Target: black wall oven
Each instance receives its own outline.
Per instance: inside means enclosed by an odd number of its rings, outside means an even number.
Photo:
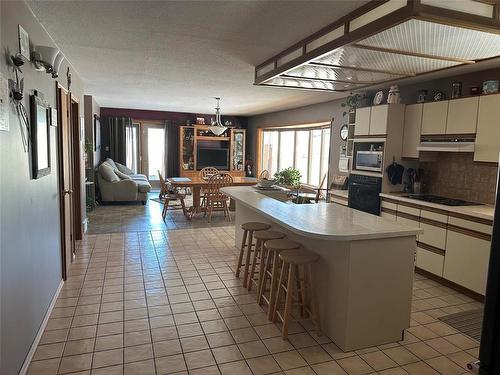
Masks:
[[[348,199],[348,207],[376,215],[380,215],[380,198],[382,178],[372,176],[356,174],[351,173],[349,178]]]

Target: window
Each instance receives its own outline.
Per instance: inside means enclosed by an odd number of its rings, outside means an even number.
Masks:
[[[293,167],[299,170],[301,174],[301,182],[308,185],[317,186],[321,183],[323,177],[328,171],[329,163],[330,131],[330,127],[315,127],[317,128],[285,129],[269,129],[263,130],[261,149],[261,170],[269,170],[271,177],[275,173],[289,167]]]

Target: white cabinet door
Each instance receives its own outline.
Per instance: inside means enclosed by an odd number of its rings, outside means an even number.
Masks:
[[[421,128],[422,120],[423,104],[419,104],[407,105],[405,109],[404,129],[403,137],[402,158],[419,158],[419,152],[417,149],[420,143]]]
[[[500,142],[500,94],[480,96],[479,103],[478,116],[476,138],[475,142],[474,161],[487,162],[499,162]]]
[[[387,126],[389,106],[388,104],[384,104],[386,105],[373,106],[371,109],[369,131],[369,135],[387,135]]]
[[[437,101],[439,102],[424,103],[423,108],[422,122],[421,135],[441,135],[446,133],[446,127],[448,111],[448,101]]]
[[[419,235],[419,241],[423,243],[437,248],[443,250],[446,248],[446,240],[447,232],[446,228],[435,225],[429,224],[431,223],[420,222],[420,228],[422,228],[424,232]]]
[[[449,102],[447,119],[446,134],[475,134],[476,132],[477,119],[479,100],[479,96],[474,97],[450,100]]]
[[[448,229],[446,248],[445,260],[443,277],[453,282],[483,295],[485,294],[488,267],[490,250],[490,241],[474,237],[461,233],[459,233]]]
[[[356,109],[356,120],[355,124],[354,135],[358,136],[369,135],[370,121],[371,107],[363,107],[365,108],[360,108]]]
[[[430,251],[417,246],[416,255],[416,266],[424,270],[441,277],[443,276],[444,256]]]

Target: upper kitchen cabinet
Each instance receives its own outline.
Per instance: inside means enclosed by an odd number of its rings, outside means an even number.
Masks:
[[[423,104],[419,104],[407,105],[405,109],[405,115],[404,126],[403,139],[402,158],[419,158],[419,152],[417,148],[420,144],[420,140],[422,120],[423,108]]]
[[[479,101],[479,97],[473,97],[449,100],[448,113],[446,125],[446,134],[475,134],[476,130],[477,118]]]
[[[446,129],[448,112],[448,107],[449,101],[440,101],[436,102],[426,103],[423,106],[422,120],[421,135],[442,135],[446,133]]]
[[[370,121],[369,135],[383,135],[387,134],[387,127],[389,108],[389,104],[374,106],[371,108]]]
[[[474,161],[483,162],[499,162],[500,142],[500,94],[491,95],[481,96],[479,99],[479,105],[477,123],[477,128],[475,144]]]
[[[365,108],[360,108],[356,109],[356,118],[355,122],[354,135],[357,136],[369,135],[369,134],[371,107],[363,107]]]
[[[404,104],[385,104],[370,107],[360,108],[356,110],[356,115],[355,136],[377,136],[386,137],[389,129],[400,128],[402,127],[404,112]]]

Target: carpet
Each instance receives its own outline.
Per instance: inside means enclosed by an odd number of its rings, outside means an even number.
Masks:
[[[479,308],[478,310],[474,310],[447,315],[439,318],[443,322],[475,340],[480,341],[481,335],[482,326],[484,310]]]

